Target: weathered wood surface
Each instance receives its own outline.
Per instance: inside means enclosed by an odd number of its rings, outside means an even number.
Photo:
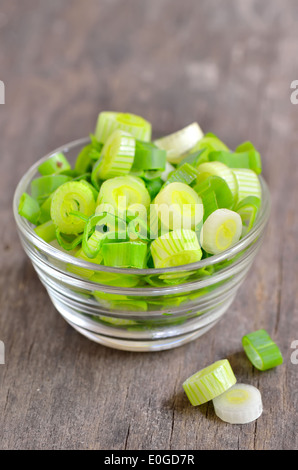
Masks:
[[[298,338],[297,295],[297,237],[298,233],[297,190],[298,107],[290,102],[290,83],[297,78],[298,7],[296,1],[228,0],[152,0],[145,2],[134,0],[72,0],[2,0],[0,7],[0,78],[5,84],[6,104],[0,106],[1,206],[0,340],[5,343],[6,363],[0,366],[0,449],[297,449],[298,366],[291,362],[291,343]],[[263,156],[264,173],[272,192],[272,212],[263,247],[236,299],[225,318],[204,336],[194,342],[174,350],[157,353],[134,353],[112,350],[91,342],[72,329],[56,312],[19,243],[11,208],[13,193],[18,180],[31,164],[57,146],[86,135],[93,129],[97,113],[104,109],[130,111],[148,118],[158,134],[174,131],[195,120],[207,131],[214,131],[233,148],[244,140],[252,140]],[[260,419],[246,426],[231,426],[217,420],[211,403],[193,409],[182,391],[182,382],[195,371],[223,357],[229,359],[239,381],[257,385],[263,394],[264,412]],[[266,328],[279,345],[284,355],[284,365],[265,373],[258,372],[250,366],[241,348],[241,335],[259,328]]]

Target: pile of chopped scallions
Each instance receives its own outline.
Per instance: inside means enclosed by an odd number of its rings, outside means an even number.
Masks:
[[[251,142],[245,142],[232,151],[213,133],[204,134],[197,123],[192,123],[179,131],[155,140],[151,136],[151,124],[141,117],[132,114],[106,111],[99,114],[94,134],[90,135],[90,142],[79,153],[72,168],[65,154],[58,152],[39,165],[38,170],[41,175],[31,181],[31,190],[22,195],[19,202],[19,214],[35,225],[35,233],[45,241],[69,252],[79,258],[99,264],[121,268],[166,268],[194,263],[206,257],[218,254],[231,247],[250,231],[254,224],[261,205],[261,187],[259,177],[261,170],[261,156]]]

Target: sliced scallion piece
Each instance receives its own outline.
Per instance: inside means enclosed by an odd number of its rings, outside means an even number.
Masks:
[[[203,151],[201,155],[200,156],[199,162],[198,164],[206,162],[209,160],[209,154],[214,151],[218,151],[220,150],[225,151],[229,151],[229,148],[214,134],[210,132],[204,135],[197,143],[193,148],[191,152],[193,153],[198,151],[201,150]]]
[[[128,113],[124,113],[105,111],[99,114],[96,126],[95,135],[100,142],[105,143],[110,135],[116,130],[120,129],[133,135],[137,139],[144,141],[150,141],[152,128],[150,123],[143,118],[134,114]]]
[[[37,226],[34,230],[36,234],[46,242],[48,243],[56,239],[56,227],[53,222],[54,221],[50,220],[46,222]]]
[[[147,246],[144,242],[131,241],[126,242],[110,243],[104,244],[102,248],[102,253],[104,261],[105,266],[111,266],[121,268],[145,268],[146,264],[147,250]]]
[[[260,208],[261,202],[260,198],[253,196],[248,196],[240,201],[234,210],[240,215],[243,224],[242,235],[243,236],[249,232],[254,224]]]
[[[245,352],[247,356],[253,365],[259,370],[264,371],[270,369],[279,365],[283,363],[283,358],[281,352],[279,348],[269,335],[266,330],[261,329],[245,335],[242,339],[242,344]]]
[[[42,224],[46,222],[51,219],[51,212],[50,214],[52,198],[54,193],[53,193],[41,204],[40,209],[40,216],[38,222],[40,224]]]
[[[73,264],[69,264],[67,268],[71,272],[80,276],[86,279],[91,279],[91,278],[95,273],[96,272],[90,269],[80,267]],[[92,263],[100,265],[102,263],[103,259],[102,254],[100,253],[94,258],[90,258],[85,254],[83,249],[81,248],[80,248],[75,255],[75,257]]]
[[[213,402],[215,413],[221,420],[231,424],[245,424],[253,421],[260,417],[263,411],[262,399],[260,391],[255,387],[251,385],[239,383],[237,383],[221,394],[214,398]]]
[[[45,201],[58,187],[67,182],[72,180],[72,178],[66,175],[62,175],[58,174],[59,175],[50,175],[42,176],[32,180],[31,185],[31,194],[33,198],[37,199],[37,201],[41,203]]]
[[[97,204],[108,203],[121,215],[133,204],[141,204],[147,208],[149,207],[151,199],[147,189],[142,179],[129,175],[109,179],[104,181],[100,189]]]
[[[253,170],[247,169],[239,169],[237,168],[232,170],[237,182],[238,192],[238,203],[244,199],[249,196],[253,196],[257,197],[261,200],[262,193],[260,181],[258,176]]]
[[[171,173],[166,181],[164,185],[166,186],[167,184],[180,182],[189,185],[198,177],[198,171],[192,165],[188,163],[185,163]]]
[[[209,161],[218,161],[223,163],[231,168],[240,168],[251,169],[257,174],[261,173],[261,163],[260,154],[254,149],[249,149],[251,150],[234,152],[226,151],[214,151],[209,154]]]
[[[79,174],[83,174],[91,171],[95,161],[99,159],[103,145],[103,144],[98,141],[94,135],[90,134],[90,138],[91,142],[82,148],[76,159],[74,170]]]
[[[167,161],[171,163],[177,163],[184,158],[184,154],[194,147],[197,142],[203,137],[203,133],[197,122],[193,122],[193,123],[176,132],[166,136],[158,139],[154,141],[154,144],[161,149],[166,150],[167,154]]]
[[[171,164],[167,160],[165,169],[162,173],[160,177],[164,182],[168,180],[169,176],[175,171],[176,167]]]
[[[177,266],[196,262],[200,260],[202,256],[202,252],[195,232],[191,230],[185,230],[181,229],[166,233],[155,240],[151,244],[151,252],[154,262],[154,266],[157,268],[163,268]]]
[[[59,244],[63,249],[67,251],[71,251],[75,249],[77,246],[81,244],[82,240],[82,235],[69,236],[62,233],[61,232],[59,228],[57,228],[56,231],[56,238]]]
[[[236,383],[236,378],[228,360],[226,359],[222,359],[199,371],[187,379],[183,384],[184,390],[190,401],[193,406],[197,406],[212,400],[226,391]]]
[[[25,217],[28,221],[35,225],[36,225],[39,220],[40,216],[40,207],[37,201],[31,196],[27,193],[25,192],[21,195],[18,208],[18,212],[21,216]]]
[[[134,160],[135,150],[135,138],[130,134],[119,129],[113,132],[106,141],[102,149],[100,158],[95,164],[92,171],[91,178],[94,185],[98,188],[100,180],[105,180],[119,176],[124,176],[130,172]]]
[[[89,217],[95,212],[95,204],[93,192],[87,185],[79,181],[70,181],[58,187],[53,196],[51,206],[51,218],[58,229],[65,234],[78,234],[84,230],[85,223],[84,219],[70,213],[74,212],[79,212],[84,216]]]
[[[242,231],[242,221],[240,215],[237,213],[228,209],[218,209],[210,214],[209,216],[205,221],[200,235],[200,239],[202,247],[207,253],[213,254],[217,254],[233,246],[240,238]]]
[[[161,178],[157,178],[150,181],[146,182],[146,186],[152,201],[161,189],[164,183],[164,182]]]
[[[224,164],[220,162],[207,162],[199,165],[197,169],[198,169],[198,173],[197,182],[198,184],[202,182],[211,176],[216,176],[220,177],[225,180],[231,191],[235,202],[237,199],[238,189],[237,185],[237,181],[233,171],[228,167]]]
[[[57,174],[63,171],[72,169],[70,164],[63,153],[60,152],[55,154],[50,157],[44,162],[38,166],[38,170],[40,174],[44,176],[49,175]]]
[[[254,160],[253,168],[250,169],[253,169],[259,175],[262,171],[262,163],[260,154],[256,149],[252,143],[248,141],[241,143],[235,150],[235,153],[241,153],[239,154],[245,153],[249,155],[248,158],[249,158],[251,162],[251,167]]]
[[[195,228],[197,225],[203,218],[203,207],[201,198],[198,195],[189,185],[179,182],[173,182],[163,187],[154,200],[158,217],[163,225],[169,229],[181,228],[190,229]]]
[[[152,143],[136,140],[135,155],[132,171],[137,170],[164,170],[166,166],[166,151],[159,148]]]
[[[224,179],[220,177],[216,176],[210,176],[199,183],[195,186],[193,188],[201,198],[203,203],[204,209],[204,220],[215,210],[219,208],[226,208],[231,209],[234,204],[234,198],[232,193],[228,185]]]

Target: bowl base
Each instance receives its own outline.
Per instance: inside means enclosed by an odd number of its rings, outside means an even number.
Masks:
[[[70,321],[63,315],[61,316],[77,331],[84,336],[93,341],[107,347],[120,350],[136,352],[149,352],[167,350],[179,347],[196,339],[203,335],[217,323],[219,319],[203,328],[201,328],[197,331],[180,335],[179,336],[159,339],[147,340],[135,340],[114,338],[93,332],[85,328],[83,328]]]

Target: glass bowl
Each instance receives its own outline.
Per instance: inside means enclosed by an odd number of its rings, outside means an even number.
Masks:
[[[222,253],[188,265],[163,269],[122,269],[103,266],[82,260],[69,253],[43,241],[35,234],[33,226],[25,219],[18,214],[18,203],[23,192],[30,192],[30,182],[39,175],[36,168],[50,156],[58,152],[64,152],[70,163],[74,163],[78,152],[89,142],[89,138],[84,138],[68,144],[55,150],[34,164],[21,179],[15,191],[13,209],[20,240],[25,251],[57,310],[70,325],[86,337],[105,346],[130,351],[155,351],[173,348],[182,345],[199,337],[212,328],[223,316],[233,301],[251,266],[261,244],[270,212],[270,198],[269,191],[264,179],[260,177],[262,192],[262,204],[255,224],[251,231],[234,246]]]

